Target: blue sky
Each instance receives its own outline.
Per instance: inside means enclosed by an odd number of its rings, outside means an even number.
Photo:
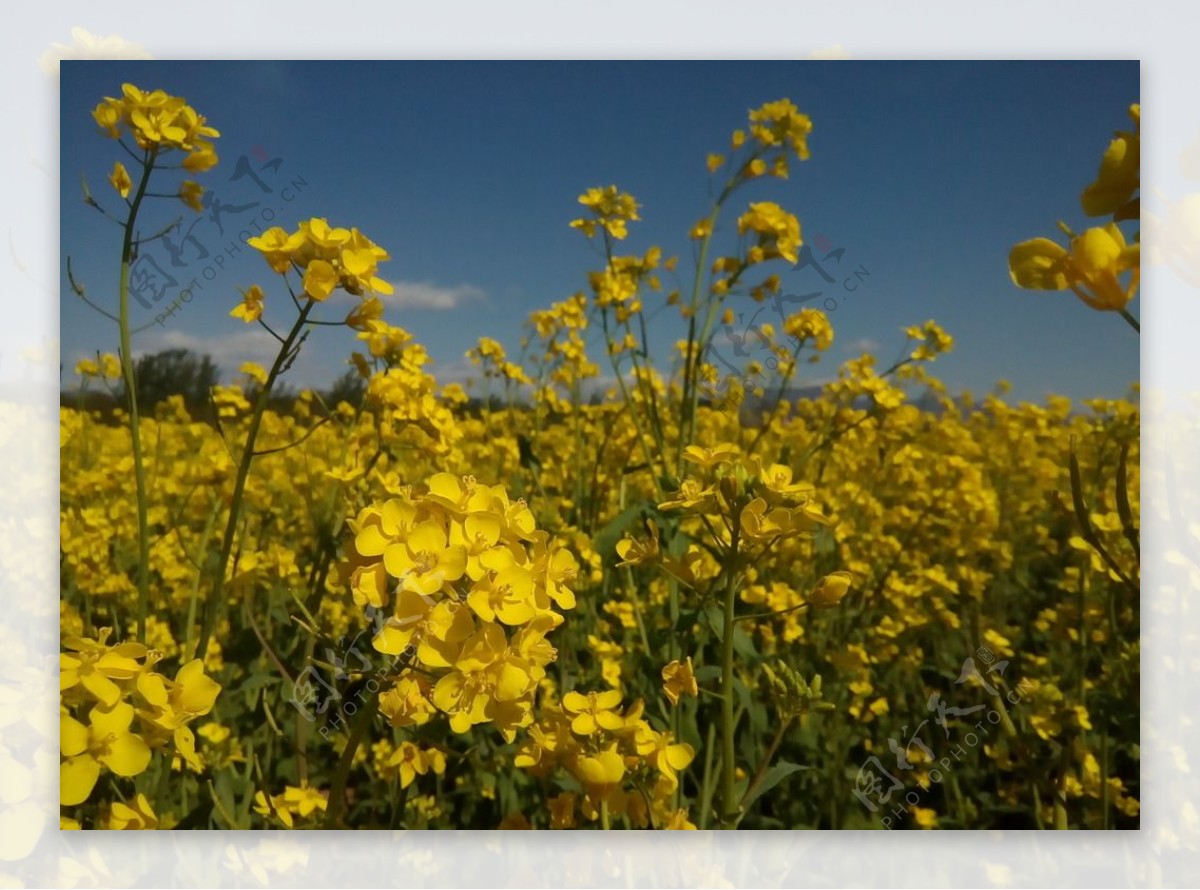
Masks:
[[[795,213],[819,255],[844,247],[825,284],[817,270],[780,268],[786,291],[831,297],[836,341],[824,364],[806,370],[810,379],[829,377],[838,363],[868,348],[888,364],[904,348],[903,328],[934,318],[956,338],[955,351],[934,366],[951,390],[983,394],[1002,378],[1013,383],[1012,399],[1040,400],[1053,391],[1077,398],[1123,396],[1139,377],[1138,337],[1114,314],[1092,312],[1070,293],[1023,292],[1010,283],[1005,259],[1013,243],[1040,235],[1056,237],[1056,220],[1084,228],[1078,193],[1092,178],[1113,130],[1127,126],[1126,107],[1140,98],[1138,62],[622,62],[584,63],[64,62],[61,71],[61,329],[65,387],[78,357],[116,348],[117,328],[74,297],[66,280],[67,256],[90,298],[114,309],[121,231],[80,201],[80,175],[107,206],[117,205],[105,178],[122,149],[98,134],[89,113],[103,95],[118,95],[122,81],[183,95],[220,130],[220,165],[199,177],[221,206],[198,217],[174,199],[152,202],[139,227],[148,235],[182,214],[193,239],[177,244],[176,263],[161,242],[144,253],[177,282],[159,303],[133,304],[134,323],[151,325],[134,339],[135,353],[181,345],[211,354],[229,377],[244,359],[270,360],[273,343],[263,330],[228,317],[241,289],[256,282],[268,289],[267,318],[288,327],[290,302],[265,264],[237,236],[250,220],[290,227],[312,215],[359,228],[393,255],[380,273],[398,286],[385,317],[411,331],[431,351],[440,377],[460,379],[469,373],[463,355],[481,335],[495,337],[515,353],[527,313],[580,290],[599,261],[593,245],[566,224],[580,214],[576,198],[586,187],[614,183],[640,200],[642,213],[621,250],[639,253],[656,243],[688,265],[690,226],[707,212],[709,182],[705,154],[723,150],[750,108],[786,95],[814,120],[810,161],[794,164],[790,180],[760,182],[740,193],[719,230],[732,245],[736,215],[748,201],[771,199]],[[325,385],[342,372],[356,341],[346,329],[318,328],[286,381],[292,385]],[[651,322],[660,357],[682,332],[678,315],[667,309]],[[154,319],[193,278],[193,300],[159,326]],[[181,176],[167,170],[156,187],[173,192]],[[748,320],[758,308],[744,296],[733,307]],[[850,292],[841,283],[855,269],[868,271]]]

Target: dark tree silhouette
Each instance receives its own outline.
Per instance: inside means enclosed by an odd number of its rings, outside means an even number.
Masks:
[[[182,395],[189,411],[194,418],[209,414],[210,389],[219,382],[219,370],[207,355],[197,355],[186,349],[176,348],[141,357],[136,361],[135,370],[139,410],[148,414],[160,402],[173,395]],[[121,396],[124,402],[126,398],[123,384]]]
[[[330,410],[335,410],[341,402],[346,402],[355,407],[359,406],[366,389],[366,382],[356,370],[351,368],[338,377],[331,387],[324,395],[324,399]]]

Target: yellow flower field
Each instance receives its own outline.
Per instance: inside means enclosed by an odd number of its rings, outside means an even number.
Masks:
[[[261,325],[279,342],[272,366],[243,365],[238,383],[214,387],[203,411],[179,395],[139,405],[127,290],[142,200],[165,193],[198,212],[205,188],[188,178],[217,166],[219,131],[182,98],[129,85],[95,109],[98,151],[115,149],[111,188],[86,200],[116,223],[113,253],[121,252],[120,346],[78,366],[84,395],[61,411],[61,796],[63,828],[1136,828],[1139,824],[1139,404],[1122,399],[1008,404],[1002,389],[980,401],[950,396],[931,367],[955,342],[934,320],[912,317],[902,358],[886,366],[867,353],[833,368],[827,357],[836,333],[825,312],[803,307],[755,330],[765,347],[733,374],[710,351],[735,294],[783,306],[779,270],[799,259],[802,221],[772,200],[745,201],[744,192],[809,163],[813,121],[786,98],[752,109],[723,152],[706,155],[713,203],[676,248],[620,253],[645,208],[617,186],[588,187],[570,224],[599,249],[585,289],[531,315],[520,346],[481,337],[469,356],[490,389],[483,400],[439,379],[424,347],[383,317],[390,253],[349,221],[317,217],[283,222],[246,242],[266,262],[229,305],[229,330]],[[1062,245],[1042,237],[1011,248],[1011,276],[1020,287],[1073,291],[1089,308],[1138,325],[1126,308],[1138,289],[1138,240],[1117,225],[1137,218],[1137,132],[1116,139],[1082,198],[1085,215],[1106,219]],[[317,345],[344,353],[359,382],[352,397],[336,402],[313,390],[275,399],[298,352]],[[799,368],[824,361],[829,379],[815,394],[794,395]],[[674,355],[652,356],[647,325],[678,331]],[[108,384],[122,400],[116,410],[88,397]],[[358,298],[349,316],[335,312],[335,290]]]

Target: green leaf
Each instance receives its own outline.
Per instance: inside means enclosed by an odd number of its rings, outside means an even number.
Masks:
[[[741,679],[735,673],[733,680],[733,686],[736,699],[741,708],[748,711],[751,707],[752,701],[751,691]]]
[[[751,637],[744,631],[740,625],[735,625],[733,633],[733,647],[736,652],[744,658],[753,661],[757,661],[760,657],[756,647]]]
[[[788,762],[780,762],[769,768],[757,789],[742,802],[743,809],[748,809],[757,799],[780,783],[784,779],[796,772],[813,768]]]
[[[709,604],[704,610],[704,615],[718,642],[723,641],[724,619],[724,613],[721,605],[715,602]]]

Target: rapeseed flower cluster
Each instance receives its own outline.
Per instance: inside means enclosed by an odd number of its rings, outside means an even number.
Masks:
[[[347,550],[347,579],[357,605],[387,610],[388,617],[371,642],[376,651],[403,659],[404,670],[438,677],[426,683],[427,696],[413,673],[401,672],[391,695],[385,691],[385,712],[395,723],[418,722],[428,709],[427,700],[448,717],[451,728],[460,734],[481,723],[492,723],[509,742],[515,738],[516,730],[531,724],[534,692],[557,653],[546,637],[564,621],[559,610],[572,610],[577,602],[571,588],[579,566],[570,551],[535,526],[533,515],[524,500],[510,500],[503,486],[488,486],[471,477],[440,473],[432,476],[423,491],[411,490],[377,505],[364,508],[348,524],[354,536]]]
[[[153,753],[172,745],[174,768],[184,765],[197,772],[205,768],[189,724],[210,712],[222,687],[205,674],[203,663],[197,659],[182,666],[172,680],[153,670],[162,655],[135,641],[108,645],[111,628],[101,628],[94,638],[71,634],[64,637],[60,659],[61,737],[60,799],[63,807],[73,807],[86,803],[105,770],[126,779],[138,776],[150,766]],[[129,823],[134,817],[122,810],[114,817]],[[147,805],[143,809],[146,824],[155,820]]]

